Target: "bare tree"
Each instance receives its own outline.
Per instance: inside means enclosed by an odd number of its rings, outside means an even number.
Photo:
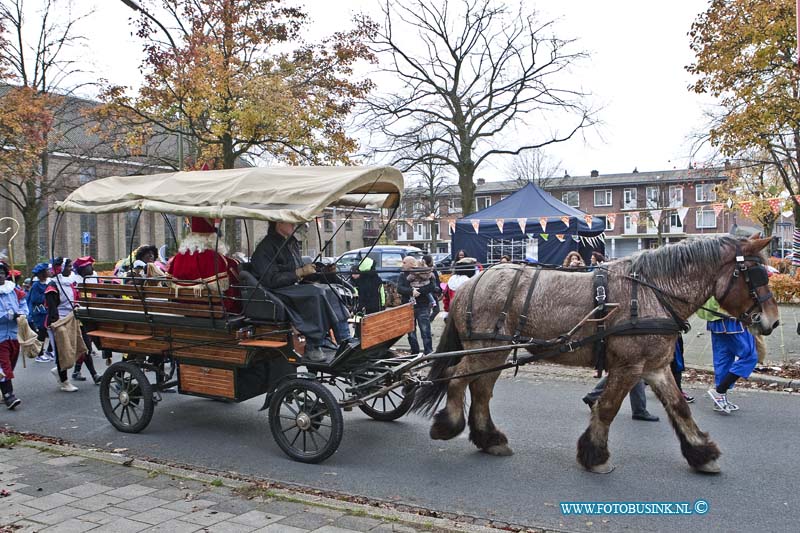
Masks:
[[[74,16],[71,3],[46,0],[39,10],[26,9],[25,0],[1,0],[0,5],[0,19],[4,38],[0,43],[0,71],[4,85],[0,89],[0,195],[21,211],[25,232],[24,242],[26,261],[29,265],[37,261],[39,253],[39,225],[46,218],[49,200],[67,188],[65,177],[78,172],[82,158],[60,158],[57,165],[52,164],[54,153],[75,154],[75,148],[85,139],[86,119],[80,109],[86,102],[71,97],[71,93],[81,86],[66,87],[68,80],[79,71],[76,62],[65,57],[66,51],[84,39],[74,33],[75,25],[88,14]]]
[[[483,163],[494,156],[513,155],[569,139],[579,131],[593,123],[593,114],[584,103],[586,94],[578,89],[557,85],[566,77],[566,70],[586,54],[571,51],[573,41],[555,37],[552,22],[540,23],[520,5],[518,9],[511,9],[496,0],[414,0],[383,4],[384,23],[372,41],[373,50],[385,60],[383,71],[401,85],[394,93],[370,97],[367,114],[369,131],[379,134],[382,145],[377,152],[396,154],[394,162],[406,171],[427,160],[439,162],[451,168],[458,178],[465,214],[473,210],[474,174]],[[421,133],[431,128],[441,133],[432,140],[432,151],[425,153],[418,151]],[[552,124],[566,124],[562,129]]]
[[[532,183],[542,188],[546,188],[549,180],[556,176],[562,164],[562,161],[555,162],[542,149],[533,149],[521,153],[514,158],[509,165],[507,171],[509,178],[515,180],[521,187],[528,183]]]

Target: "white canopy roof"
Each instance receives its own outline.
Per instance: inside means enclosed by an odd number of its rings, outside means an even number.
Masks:
[[[59,212],[94,213],[111,213],[138,210],[211,218],[245,218],[299,223],[311,220],[329,206],[394,207],[399,204],[404,185],[401,171],[389,166],[368,167],[291,167],[247,168],[211,171],[196,171],[130,176],[116,176],[92,181],[80,187],[56,205]]]

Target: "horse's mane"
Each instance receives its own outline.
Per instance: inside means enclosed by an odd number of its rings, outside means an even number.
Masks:
[[[674,277],[680,273],[699,268],[711,270],[719,268],[721,261],[721,247],[726,246],[735,247],[739,240],[730,236],[722,236],[710,238],[691,238],[672,244],[660,247],[654,250],[645,250],[637,253],[627,260],[630,264],[629,272],[634,272],[643,276],[647,279],[660,279]]]

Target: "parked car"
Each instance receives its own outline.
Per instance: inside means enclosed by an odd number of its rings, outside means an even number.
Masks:
[[[435,267],[439,270],[445,269],[449,269],[452,264],[452,258],[451,254],[447,253],[435,253],[431,254],[434,262]]]
[[[409,255],[419,259],[424,255],[423,251],[417,247],[409,246],[378,245],[372,248],[371,253],[369,247],[366,247],[346,252],[339,257],[336,263],[337,269],[341,274],[345,275],[349,274],[352,266],[359,264],[369,251],[369,257],[373,259],[380,276],[384,281],[396,284],[402,265],[402,260]]]

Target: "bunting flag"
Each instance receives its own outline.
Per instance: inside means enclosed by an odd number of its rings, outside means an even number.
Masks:
[[[632,212],[630,215],[630,220],[633,227],[637,226],[639,221],[639,213],[637,212]]]
[[[564,234],[556,234],[556,238],[561,242],[563,242],[565,241],[565,237]]]
[[[504,219],[502,218],[498,218],[495,222],[501,234],[503,233],[504,223]]]
[[[455,234],[456,228],[456,223],[454,219],[450,219],[449,221],[448,219],[448,225],[450,234]]]
[[[662,210],[658,209],[656,210],[652,210],[650,211],[650,215],[656,227],[658,227],[659,224],[661,219],[662,214]]]
[[[615,227],[616,217],[616,213],[608,213],[606,216],[608,223],[609,221],[610,227],[613,229]]]
[[[527,224],[527,218],[517,218],[517,221],[520,228],[523,233],[525,233]]]
[[[562,215],[561,220],[565,225],[565,226],[569,227],[570,223],[570,217],[568,216],[563,216]]]
[[[472,227],[474,228],[476,234],[480,233],[479,232],[480,220],[471,220]]]
[[[549,234],[545,233],[541,233],[540,236],[544,241],[547,241],[549,237]]]
[[[743,214],[747,217],[749,217],[750,213],[751,212],[753,203],[750,201],[746,201],[744,202],[739,202],[739,206],[741,209]]]
[[[724,205],[720,203],[714,203],[716,204],[712,204],[712,208],[716,217],[718,217],[722,211],[724,207]]]
[[[683,207],[678,209],[677,208],[677,213],[681,222],[681,225],[683,225],[687,214],[689,209],[688,207]]]
[[[409,228],[413,228],[414,219],[406,219],[405,222]]]
[[[591,228],[593,219],[592,215],[588,214],[586,214],[585,216],[584,214],[584,219],[587,225]]]
[[[540,217],[539,220],[542,230],[542,232],[546,232],[546,228],[548,220],[547,217]]]
[[[783,199],[779,198],[773,198],[768,200],[768,203],[773,213],[778,214],[781,210],[782,205],[783,203]]]

